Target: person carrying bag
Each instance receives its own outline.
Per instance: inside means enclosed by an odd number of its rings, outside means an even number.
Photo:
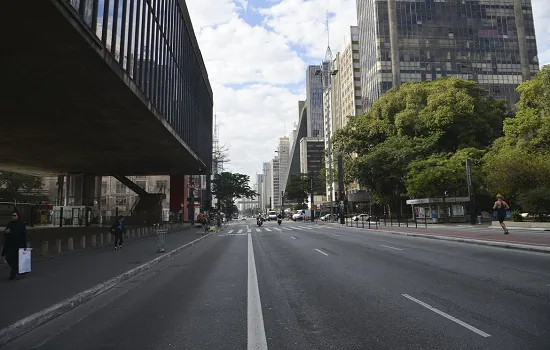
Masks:
[[[8,223],[4,232],[4,243],[2,251],[2,255],[10,267],[9,280],[14,280],[18,274],[25,273],[30,271],[30,249],[28,253],[28,261],[25,260],[25,264],[23,271],[19,271],[19,262],[20,250],[27,260],[27,249],[27,231],[25,223],[21,220],[18,212],[15,209],[12,213],[12,220]]]

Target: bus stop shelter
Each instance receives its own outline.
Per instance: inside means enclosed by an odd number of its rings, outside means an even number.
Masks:
[[[470,201],[469,197],[435,197],[431,198],[410,199],[406,201],[407,205],[412,205],[413,220],[425,220],[433,223],[448,222],[461,223],[469,221],[466,205]]]

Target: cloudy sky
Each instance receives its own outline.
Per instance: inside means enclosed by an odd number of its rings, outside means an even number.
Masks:
[[[267,161],[276,155],[277,138],[284,135],[289,134],[298,118],[298,100],[305,98],[305,70],[308,64],[319,64],[326,50],[327,38],[325,27],[326,11],[330,13],[330,42],[333,53],[338,50],[350,25],[356,25],[355,0],[186,0],[214,92],[215,111],[220,129],[220,142],[228,146],[231,161],[226,170],[248,174],[254,181],[253,174],[261,172],[262,162]],[[550,0],[532,0],[540,64],[550,63],[550,4]]]

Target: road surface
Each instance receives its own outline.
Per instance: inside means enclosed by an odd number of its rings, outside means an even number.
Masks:
[[[549,349],[550,340],[550,254],[515,251],[498,248],[402,236],[343,227],[284,221],[281,227],[271,221],[258,228],[253,220],[230,223],[222,231],[79,307],[8,344],[5,349],[156,349],[472,349]]]

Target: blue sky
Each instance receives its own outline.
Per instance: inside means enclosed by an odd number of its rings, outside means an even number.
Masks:
[[[278,137],[283,136],[285,123],[287,134],[291,131],[291,127],[298,118],[298,100],[305,98],[305,70],[307,65],[320,63],[325,53],[327,42],[325,26],[326,10],[330,12],[330,27],[331,47],[334,54],[338,50],[351,24],[356,25],[355,0],[186,0],[214,92],[215,110],[220,127],[220,141],[229,147],[231,162],[226,169],[252,175],[261,171],[262,162],[267,161],[274,156]],[[550,22],[550,0],[532,0],[540,63],[550,63],[550,28],[545,25]]]

